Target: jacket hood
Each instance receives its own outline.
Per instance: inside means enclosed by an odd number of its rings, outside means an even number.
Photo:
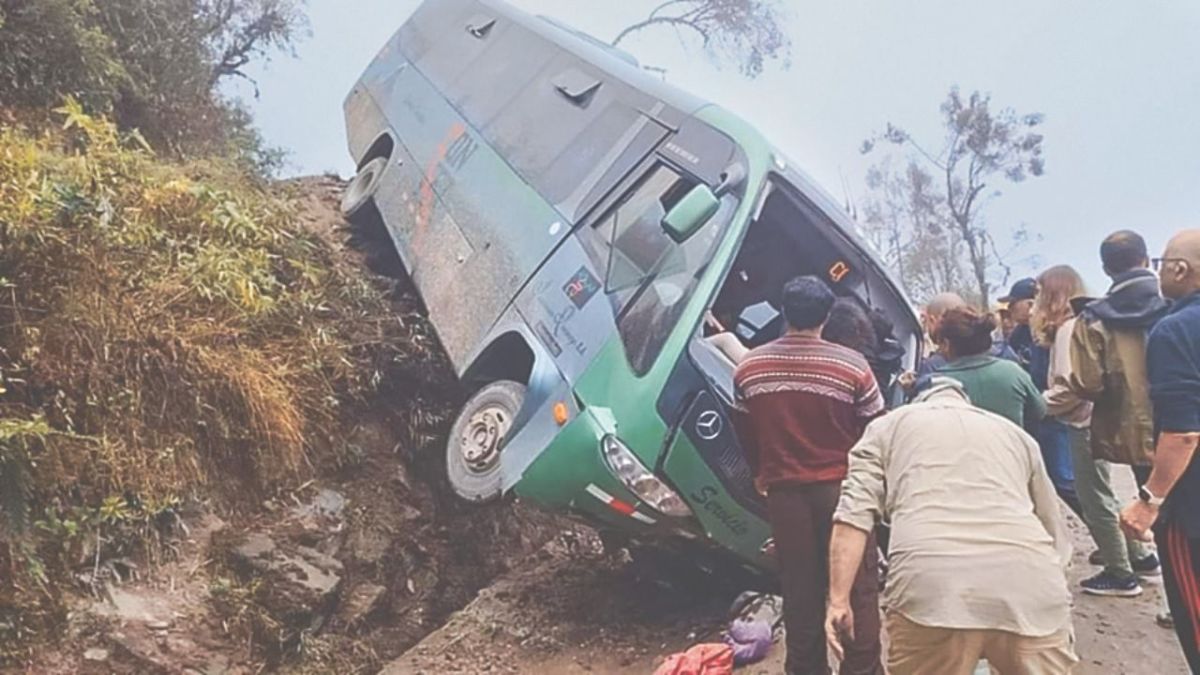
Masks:
[[[1136,328],[1145,329],[1154,325],[1169,310],[1169,304],[1161,295],[1157,277],[1148,269],[1137,269],[1114,277],[1114,283],[1106,296],[1089,304],[1085,311],[1085,316],[1090,319],[1098,319],[1107,326],[1118,328]]]

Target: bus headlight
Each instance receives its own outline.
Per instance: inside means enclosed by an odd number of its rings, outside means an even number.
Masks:
[[[651,507],[663,515],[675,517],[688,517],[693,515],[690,508],[679,495],[645,467],[629,448],[613,435],[605,435],[601,441],[602,454],[608,466],[615,476],[631,491]]]

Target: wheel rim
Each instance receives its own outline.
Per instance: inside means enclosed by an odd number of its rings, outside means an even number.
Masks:
[[[501,444],[512,423],[512,418],[507,409],[497,405],[492,405],[483,408],[472,415],[467,424],[460,439],[460,452],[465,466],[474,473],[485,473],[495,467],[500,455]]]
[[[380,170],[373,161],[364,166],[354,177],[347,186],[346,191],[341,204],[343,213],[347,214],[356,210],[362,201],[368,196]]]
[[[369,168],[362,173],[356,176],[352,182],[348,190],[351,202],[357,202],[365,192],[367,188],[374,181],[375,173],[373,168]]]

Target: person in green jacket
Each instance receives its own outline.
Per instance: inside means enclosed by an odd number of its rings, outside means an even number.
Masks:
[[[1046,414],[1045,400],[1027,372],[1015,363],[991,356],[992,334],[996,327],[995,319],[970,308],[958,308],[948,311],[943,318],[938,335],[940,351],[948,356],[949,362],[936,371],[938,375],[952,378],[962,384],[973,404],[978,407],[1006,418],[1024,429],[1041,420]]]

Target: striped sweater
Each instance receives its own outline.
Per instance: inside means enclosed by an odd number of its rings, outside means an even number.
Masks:
[[[849,450],[860,438],[868,422],[884,412],[884,402],[869,365],[863,356],[847,348],[816,338],[789,334],[748,354],[735,372],[735,386],[738,399],[737,430],[744,452],[759,481],[766,486],[841,481],[846,475]]]

